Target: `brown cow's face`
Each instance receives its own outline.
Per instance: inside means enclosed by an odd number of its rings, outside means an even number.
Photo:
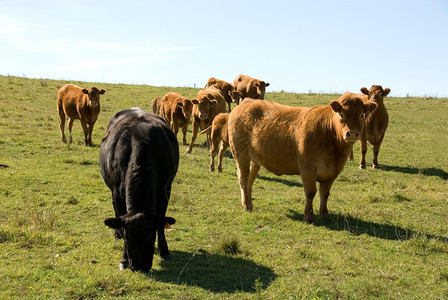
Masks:
[[[92,89],[86,90],[88,89],[83,89],[82,91],[83,93],[88,95],[89,103],[87,104],[91,107],[97,107],[99,104],[100,99],[100,95],[104,94],[106,91],[103,89],[99,90],[95,87],[90,88]]]
[[[265,90],[268,85],[269,87],[269,83],[263,82],[265,81],[261,81],[256,83],[255,84],[255,85],[257,89],[257,95],[255,99],[262,99],[263,101],[265,94]]]
[[[231,90],[230,89],[229,94],[232,100],[232,102],[236,103],[238,105],[240,101],[241,96],[242,98],[242,93],[239,92],[235,90]]]
[[[366,87],[361,88],[361,92],[369,97],[369,100],[373,101],[379,104],[383,103],[383,98],[387,96],[390,92],[390,88],[385,88],[384,91],[381,85],[372,85],[369,91]]]
[[[206,97],[199,99],[193,99],[192,102],[195,106],[196,105],[198,113],[198,116],[200,120],[206,120],[209,115],[209,111],[211,107],[217,103],[217,100],[211,100]]]
[[[355,95],[350,93],[346,93],[337,100],[332,101],[330,105],[333,111],[337,113],[339,117],[336,121],[340,123],[340,134],[344,140],[348,143],[353,143],[360,139],[362,130],[364,126],[364,119],[369,115],[374,112],[377,107],[377,104],[371,101],[364,103],[361,98],[356,97]]]
[[[185,99],[177,103],[177,107],[178,105],[182,110],[183,116],[184,114],[185,119],[189,119],[192,113],[193,109],[193,103],[192,101],[188,99]]]

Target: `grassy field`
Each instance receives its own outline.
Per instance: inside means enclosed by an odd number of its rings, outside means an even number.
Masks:
[[[138,299],[397,299],[448,299],[448,99],[387,97],[385,101],[391,120],[378,158],[382,169],[358,170],[359,144],[354,147],[355,161],[349,162],[334,184],[329,201],[330,218],[326,221],[316,216],[314,226],[303,223],[304,195],[299,176],[276,176],[262,169],[254,185],[254,212],[242,211],[235,165],[229,152],[223,161],[223,174],[210,173],[208,150],[200,146],[206,139],[200,135],[192,154],[184,154],[185,146],[181,146],[180,168],[174,183],[167,215],[176,218],[177,222],[166,234],[173,260],[163,261],[155,255],[153,271],[150,275],[117,270],[123,241],[114,239],[112,230],[104,226],[103,219],[114,216],[110,192],[102,180],[98,165],[99,147],[110,117],[119,110],[135,106],[150,110],[152,98],[174,90],[188,97],[195,97],[197,89],[73,82],[84,87],[96,86],[108,90],[101,98],[102,110],[93,132],[93,147],[84,147],[81,124],[75,120],[73,143],[68,145],[61,142],[56,109],[56,91],[68,82],[0,76],[0,298],[59,299],[121,298]],[[310,106],[328,103],[339,95],[267,93],[266,99],[293,106]],[[366,163],[371,164],[373,150],[370,145]],[[315,212],[320,203],[315,197]]]

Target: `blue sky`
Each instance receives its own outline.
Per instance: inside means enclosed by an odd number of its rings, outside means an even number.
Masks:
[[[448,0],[361,0],[265,1],[261,0],[213,1],[146,1],[44,0],[38,1],[0,0],[0,74],[24,76],[31,78],[43,78],[100,82],[146,84],[158,86],[203,86],[211,76],[231,82],[240,72],[271,83],[266,91],[307,92],[332,92],[359,91],[360,87],[378,84],[392,88],[391,96],[429,96],[448,97]]]

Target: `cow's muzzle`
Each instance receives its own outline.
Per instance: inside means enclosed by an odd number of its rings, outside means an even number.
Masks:
[[[200,119],[203,120],[207,119],[207,114],[200,113],[199,116]]]
[[[344,139],[345,141],[349,143],[353,143],[359,140],[360,140],[360,136],[359,131],[355,130],[348,130],[345,132]]]

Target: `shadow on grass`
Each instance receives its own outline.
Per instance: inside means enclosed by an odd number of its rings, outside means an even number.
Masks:
[[[283,179],[276,177],[261,176],[259,175],[258,177],[259,179],[268,181],[273,182],[282,183],[288,186],[292,186],[303,187],[303,186],[300,182],[296,181],[289,180]]]
[[[437,239],[448,244],[448,238],[426,234],[392,225],[375,223],[362,220],[349,215],[339,214],[330,214],[327,218],[323,219],[318,215],[314,215],[314,226],[323,227],[336,231],[346,231],[356,235],[366,234],[378,238],[390,240],[408,240],[416,236],[416,235],[423,236],[429,239]],[[288,210],[286,216],[291,219],[297,221],[303,221],[303,217],[304,215],[293,210]]]
[[[190,286],[196,286],[210,291],[214,293],[231,293],[239,291],[253,293],[261,289],[266,289],[269,285],[276,277],[275,273],[271,269],[255,263],[249,260],[228,256],[206,253],[208,252],[191,253],[176,251],[171,251],[172,260],[162,261],[162,271],[153,270],[153,275],[156,280],[176,284],[184,284]]]
[[[424,168],[420,169],[418,168],[408,167],[392,166],[382,165],[381,168],[382,170],[389,171],[399,172],[409,174],[421,174],[427,176],[436,176],[441,178],[442,179],[448,179],[448,173],[441,169],[435,168]]]

